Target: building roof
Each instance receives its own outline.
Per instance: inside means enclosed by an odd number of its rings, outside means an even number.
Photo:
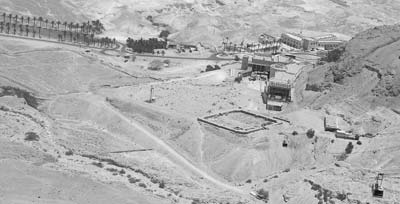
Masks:
[[[290,38],[294,39],[298,41],[302,41],[302,39],[303,37],[296,34],[290,33],[285,33],[281,35],[285,35],[289,37]]]
[[[274,63],[274,62],[263,59],[261,59],[253,58],[249,64],[253,64],[265,66],[266,65],[270,65]]]
[[[338,40],[319,40],[318,43],[343,43],[346,41]]]
[[[267,103],[267,105],[281,107],[285,104],[283,102],[273,101],[269,100]]]
[[[315,37],[316,40],[320,40],[331,39],[336,39],[336,36],[332,34],[328,34],[326,35]]]

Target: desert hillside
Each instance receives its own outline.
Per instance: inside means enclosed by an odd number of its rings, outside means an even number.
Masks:
[[[234,1],[222,0],[186,0],[182,1],[174,0],[150,1],[138,0],[119,0],[115,1],[93,0],[38,1],[34,0],[21,1],[7,0],[1,0],[0,12],[18,12],[25,15],[45,16],[62,21],[73,21],[84,22],[88,19],[99,19],[105,23],[108,35],[117,36],[124,41],[128,36],[135,37],[142,37],[157,36],[161,30],[169,30],[172,34],[171,38],[180,41],[191,43],[199,42],[220,45],[223,38],[228,37],[235,43],[239,43],[244,40],[256,40],[261,33],[267,33],[278,36],[286,31],[307,33],[313,35],[329,32],[338,34],[343,38],[347,38],[365,29],[386,24],[393,24],[399,22],[398,15],[400,8],[400,2],[393,0],[382,0],[378,1],[364,0],[345,1],[341,0],[298,0],[294,1],[282,0],[278,1],[270,0],[238,0]]]
[[[400,62],[400,53],[397,48],[400,43],[400,26],[395,25],[393,26],[381,26],[369,29],[358,34],[350,40],[345,48],[340,60],[336,62],[329,63],[312,71],[309,78],[309,84],[317,83],[328,91],[326,95],[323,94],[313,103],[317,106],[324,104],[328,101],[332,102],[351,97],[359,99],[374,107],[381,105],[391,108],[399,109],[400,93],[400,72],[399,68]]]

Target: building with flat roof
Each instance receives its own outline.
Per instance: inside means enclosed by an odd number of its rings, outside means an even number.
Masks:
[[[303,40],[302,36],[296,35],[298,34],[290,33],[283,33],[281,36],[281,42],[289,46],[294,48],[301,49],[303,48]]]
[[[345,44],[345,41],[337,39],[336,35],[330,34],[326,35],[317,37],[309,37],[298,34],[292,33],[283,33],[281,36],[281,42],[291,47],[298,49],[308,50],[319,49],[331,50],[339,47],[344,44]]]
[[[265,91],[268,101],[283,102],[290,102],[292,99],[293,85],[295,81],[301,72],[305,64],[291,63],[293,64],[273,64],[270,69],[270,79],[267,84]]]

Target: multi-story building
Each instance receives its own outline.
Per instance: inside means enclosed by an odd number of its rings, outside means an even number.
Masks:
[[[297,48],[298,49],[302,49],[303,47],[303,40],[302,36],[296,34],[290,33],[283,33],[281,36],[281,42],[291,47]]]
[[[339,40],[338,40],[336,36],[332,34],[327,35],[313,38],[314,37],[307,37],[299,34],[289,33],[283,33],[281,36],[281,42],[291,47],[298,49],[309,50],[320,49],[331,50],[339,47],[344,44],[345,44],[345,41]]]

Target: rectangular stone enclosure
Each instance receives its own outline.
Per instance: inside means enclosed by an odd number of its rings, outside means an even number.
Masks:
[[[242,134],[246,134],[254,132],[265,129],[269,125],[277,124],[278,121],[268,117],[261,115],[242,110],[231,110],[207,116],[198,118],[199,121],[221,128],[237,133]]]

